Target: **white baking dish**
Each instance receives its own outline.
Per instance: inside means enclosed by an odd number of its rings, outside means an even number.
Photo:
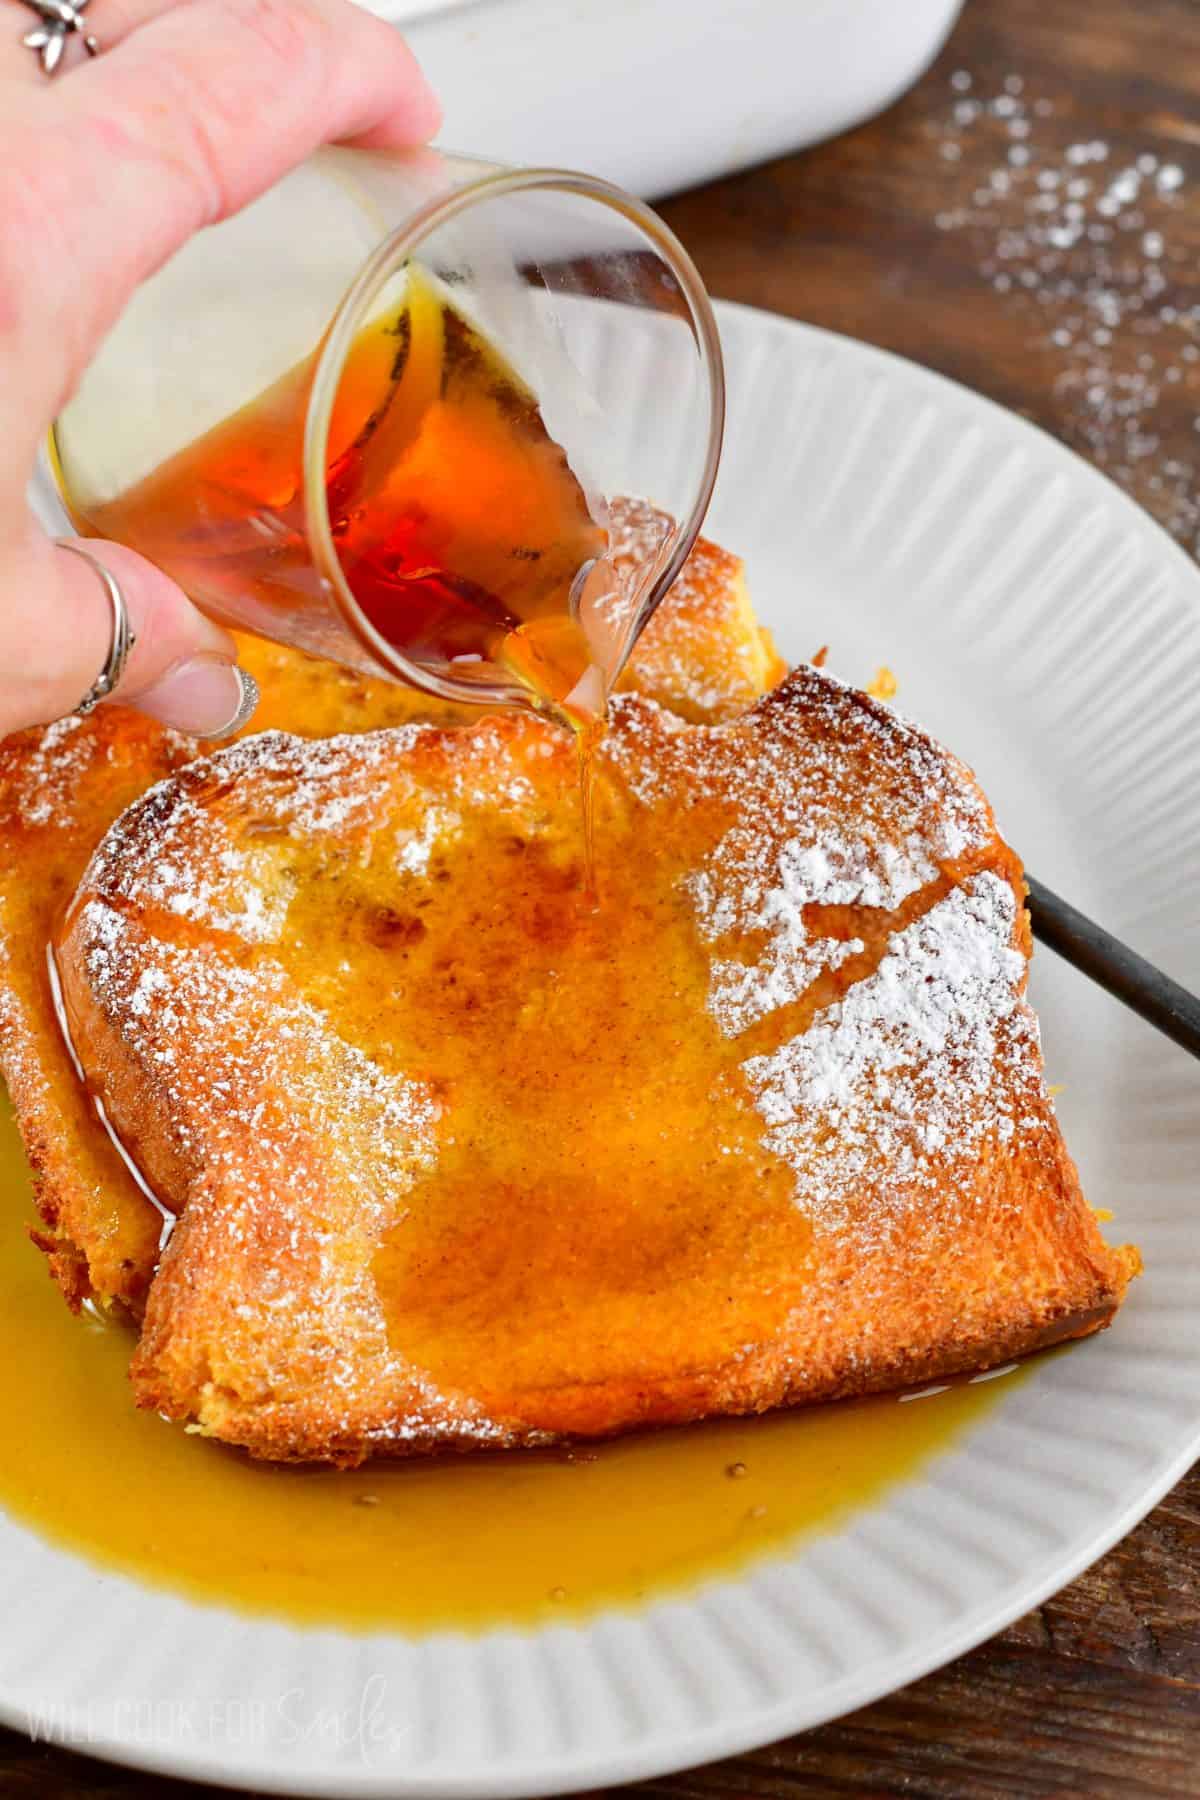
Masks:
[[[372,10],[400,25],[443,99],[446,115],[441,141],[451,148],[515,163],[555,163],[600,173],[647,197],[665,194],[834,135],[885,107],[915,81],[942,47],[963,0],[365,0]]]

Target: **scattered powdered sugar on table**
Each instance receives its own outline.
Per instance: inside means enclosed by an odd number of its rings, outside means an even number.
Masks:
[[[1019,996],[1026,960],[1011,944],[1017,906],[1009,883],[987,871],[968,881],[891,939],[878,969],[814,1019],[808,1030],[771,1054],[751,1058],[743,1065],[757,1107],[769,1127],[765,1145],[797,1169],[798,1195],[823,1231],[844,1226],[855,1203],[870,1202],[866,1228],[886,1233],[944,1177],[945,1159],[971,1153],[988,1136],[1005,1143],[1017,1130],[1037,1127],[1038,1113],[1016,1115],[1023,1094],[1032,1102],[1042,1091],[1035,1017]]]
[[[940,230],[970,236],[981,279],[1028,318],[1031,347],[1058,360],[1057,392],[1063,434],[1121,482],[1146,474],[1140,490],[1162,523],[1193,550],[1200,550],[1200,455],[1163,455],[1163,419],[1182,411],[1200,433],[1200,412],[1195,399],[1200,351],[1200,307],[1189,299],[1190,252],[1177,241],[1176,222],[1189,200],[1190,173],[1184,163],[1098,135],[1073,135],[1049,97],[1031,94],[1019,74],[1008,75],[997,90],[982,86],[968,69],[951,74],[944,115],[930,125],[943,164],[946,198],[934,221]],[[981,149],[993,159],[985,180],[976,173]]]

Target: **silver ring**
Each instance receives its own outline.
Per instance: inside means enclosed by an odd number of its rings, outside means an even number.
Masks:
[[[114,576],[97,558],[75,541],[61,538],[56,541],[59,547],[80,557],[97,573],[104,587],[112,612],[112,635],[107,659],[97,679],[74,710],[75,715],[87,716],[99,703],[113,692],[119,683],[136,640],[130,624],[125,598]]]
[[[23,37],[22,43],[37,54],[43,74],[53,75],[60,65],[68,42],[72,35],[79,35],[87,54],[94,57],[99,54],[100,45],[95,36],[88,32],[84,12],[90,0],[23,0],[37,16],[39,23]]]

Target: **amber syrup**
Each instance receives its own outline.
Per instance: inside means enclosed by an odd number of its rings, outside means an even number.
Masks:
[[[363,327],[346,357],[330,428],[325,492],[333,540],[348,585],[369,623],[409,661],[446,679],[469,682],[480,665],[501,666],[530,693],[532,703],[578,733],[584,821],[591,816],[592,750],[601,731],[608,681],[580,621],[577,604],[581,581],[602,562],[609,539],[564,451],[547,430],[535,394],[430,280],[411,270],[402,306]],[[326,603],[304,528],[303,427],[317,359],[315,355],[113,501],[88,510],[87,529],[137,547],[218,611],[251,606],[265,633],[288,636],[287,612],[322,613]]]

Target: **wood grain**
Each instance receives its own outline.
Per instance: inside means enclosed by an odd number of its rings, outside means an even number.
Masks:
[[[1200,210],[1188,197],[1200,174],[1200,10],[1192,0],[970,0],[949,48],[915,90],[881,118],[833,143],[674,199],[662,209],[694,253],[711,290],[879,343],[955,377],[1014,408],[1107,467],[1191,549],[1200,535],[1200,360],[1188,356],[1200,283]],[[1200,1795],[1200,1473],[1194,1471],[1140,1528],[1085,1576],[995,1640],[921,1682],[844,1720],[749,1756],[626,1791],[651,1800],[782,1800],[795,1795],[1021,1800],[1063,1795],[1108,1800]],[[1086,236],[1067,248],[1041,290],[1063,281],[1084,299],[1064,301],[1004,280],[996,249],[1002,231],[1028,218],[1029,179],[984,205],[974,203],[1022,140],[1034,144],[1039,168],[1058,168],[1072,144],[1104,142],[1106,176],[1149,155],[1180,170],[1182,186],[1164,197],[1147,181],[1144,227],[1167,238],[1149,307],[1133,308],[1147,280],[1137,227],[1113,250]],[[9,1800],[186,1799],[207,1790],[114,1769],[0,1732],[0,1792]],[[1012,139],[1004,120],[987,113],[960,130],[953,109],[962,98],[1000,96],[1015,79],[1032,122],[1030,140]],[[1114,342],[1092,346],[1097,293],[1114,280],[1123,322]]]

